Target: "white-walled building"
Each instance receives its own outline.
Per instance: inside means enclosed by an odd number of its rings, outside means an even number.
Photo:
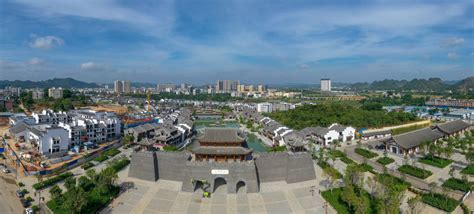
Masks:
[[[70,147],[70,140],[68,136],[68,131],[64,128],[53,125],[29,125],[23,122],[20,122],[14,126],[9,130],[12,136],[19,142],[23,142],[29,144],[33,148],[37,148],[39,153],[46,156],[51,157],[58,157],[62,156],[67,153],[67,152]]]
[[[338,132],[339,134],[339,140],[343,142],[350,141],[354,140],[356,131],[355,128],[349,126],[345,126],[335,123],[330,126],[329,127],[330,130],[334,130]]]
[[[269,113],[273,111],[273,105],[271,103],[265,102],[267,103],[258,103],[257,106],[257,112],[264,113]]]
[[[61,87],[57,88],[53,87],[54,88],[49,88],[48,91],[48,96],[53,98],[55,99],[59,99],[63,98],[63,89]]]
[[[331,80],[329,79],[321,79],[320,82],[321,87],[321,91],[331,91]]]
[[[32,91],[32,99],[35,100],[43,99],[44,97],[44,92],[40,90],[36,90]]]

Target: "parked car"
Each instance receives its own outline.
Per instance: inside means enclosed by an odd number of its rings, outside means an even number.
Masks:
[[[4,168],[3,167],[2,172],[6,174],[11,172],[10,171],[10,170],[6,168]]]
[[[16,192],[16,196],[19,198],[23,198],[24,196],[24,192],[21,190],[17,190]]]
[[[375,146],[376,149],[381,150],[385,149],[385,145],[384,144],[380,144]]]
[[[23,207],[26,208],[31,204],[26,200],[27,199],[22,198],[21,197],[20,201]]]
[[[25,210],[25,214],[34,214],[34,210],[31,208],[26,208]]]

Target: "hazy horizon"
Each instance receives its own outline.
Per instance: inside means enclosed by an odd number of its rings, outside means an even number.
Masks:
[[[338,83],[369,82],[386,79],[405,79],[438,77],[446,81],[460,80],[474,74],[474,45],[473,40],[474,16],[474,2],[469,0],[453,1],[399,1],[395,2],[379,1],[236,1],[148,1],[132,2],[108,0],[104,1],[78,0],[65,1],[57,0],[34,1],[30,0],[0,0],[0,80],[41,80],[69,77],[86,82],[109,83],[117,79],[143,83],[186,82],[197,84],[215,83],[216,79],[234,79],[253,84],[318,84],[321,78],[329,78]]]

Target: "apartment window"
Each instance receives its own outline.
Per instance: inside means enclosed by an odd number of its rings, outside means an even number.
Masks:
[[[57,145],[60,144],[60,139],[56,138],[53,138],[53,145]]]

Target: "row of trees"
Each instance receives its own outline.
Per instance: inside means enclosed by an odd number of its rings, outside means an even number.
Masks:
[[[422,143],[420,147],[424,153],[433,156],[439,156],[439,157],[443,156],[449,159],[454,153],[456,149],[463,153],[466,159],[470,164],[474,163],[474,129],[464,133],[464,139],[459,136],[454,137],[450,137],[446,139],[441,139],[434,143],[430,141],[426,141]]]

